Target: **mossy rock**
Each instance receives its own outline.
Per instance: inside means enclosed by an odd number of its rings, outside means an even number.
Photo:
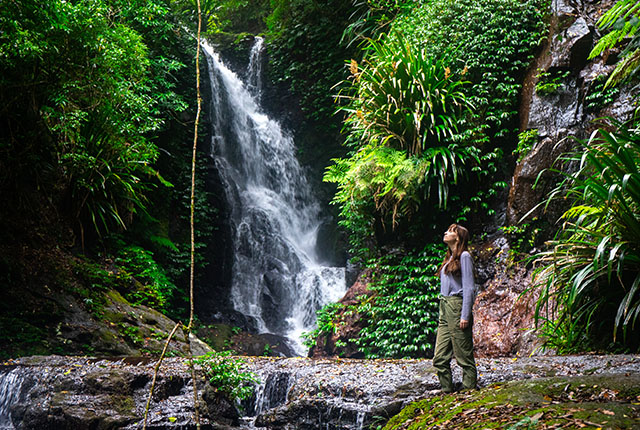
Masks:
[[[111,299],[112,302],[121,304],[126,305],[130,305],[130,304],[118,291],[111,289],[113,290],[109,290],[106,294],[109,299]]]
[[[415,402],[406,407],[386,424],[383,430],[407,429],[439,429],[450,428],[483,429],[503,428],[510,429],[567,428],[591,428],[632,429],[640,428],[640,375],[605,375],[574,377],[557,377],[497,384],[480,390],[450,395],[443,395]]]
[[[238,328],[225,324],[212,324],[207,326],[202,327],[197,330],[196,335],[207,343],[212,348],[217,351],[220,351],[232,349],[233,345],[233,336],[239,332]]]

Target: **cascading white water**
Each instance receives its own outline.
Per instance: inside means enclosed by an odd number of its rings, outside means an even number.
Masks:
[[[277,122],[263,113],[259,105],[261,90],[261,67],[262,39],[256,38],[247,72],[247,85],[221,61],[220,56],[206,43],[202,44],[208,63],[212,94],[212,155],[224,184],[230,209],[234,254],[232,274],[231,298],[235,309],[255,319],[259,331],[283,335],[290,339],[297,353],[304,354],[305,349],[300,340],[301,332],[313,329],[315,322],[315,311],[325,304],[340,299],[345,291],[345,270],[341,267],[328,267],[318,255],[317,240],[322,220],[320,207],[312,193],[304,172],[296,159],[294,143]]]
[[[262,83],[262,57],[264,46],[264,40],[258,36],[250,52],[250,55],[248,67],[248,74],[247,78],[249,90],[259,105],[261,103]]]
[[[19,399],[24,378],[20,368],[16,368],[11,371],[0,373],[0,430],[13,430],[14,428],[11,417],[10,407]]]

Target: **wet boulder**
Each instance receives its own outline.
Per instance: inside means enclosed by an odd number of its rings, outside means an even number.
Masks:
[[[551,67],[556,68],[568,68],[574,70],[580,70],[586,65],[588,57],[593,45],[593,29],[592,25],[588,24],[585,18],[580,16],[565,30],[560,31],[554,38],[552,44],[552,54]],[[569,15],[559,15],[566,19]]]
[[[531,329],[534,327],[534,312],[538,292],[527,290],[531,284],[531,269],[523,263],[514,261],[527,257],[514,254],[503,236],[498,236],[474,249],[474,254],[478,276],[477,281],[481,286],[473,308],[474,322],[473,332],[476,357],[501,357],[530,355],[539,350],[541,341]]]

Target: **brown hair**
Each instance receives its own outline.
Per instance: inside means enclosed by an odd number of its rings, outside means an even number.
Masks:
[[[454,248],[453,253],[451,248],[447,247],[447,253],[437,273],[440,274],[444,268],[445,274],[450,274],[459,275],[461,271],[460,258],[461,254],[465,251],[468,251],[469,231],[463,226],[456,224],[452,224],[447,231],[451,230],[456,234],[459,239]]]

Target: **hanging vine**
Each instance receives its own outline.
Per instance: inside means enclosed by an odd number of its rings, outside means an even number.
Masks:
[[[194,136],[192,152],[191,173],[190,214],[190,260],[189,289],[190,307],[189,322],[187,326],[183,326],[184,340],[187,347],[187,362],[190,370],[193,387],[193,395],[194,411],[196,426],[197,430],[201,429],[198,402],[198,397],[197,382],[192,351],[190,341],[190,337],[193,325],[194,317],[194,278],[195,256],[195,189],[196,159],[199,123],[201,111],[200,68],[199,60],[200,58],[200,46],[202,22],[202,16],[200,0],[196,0],[198,21],[195,69],[196,69],[196,84],[197,106],[196,116],[194,124]],[[179,322],[174,328],[166,341],[165,346],[158,362],[154,370],[153,381],[151,385],[144,416],[143,430],[146,430],[150,402],[152,397],[156,379],[162,362],[167,350],[168,345],[180,324]]]

